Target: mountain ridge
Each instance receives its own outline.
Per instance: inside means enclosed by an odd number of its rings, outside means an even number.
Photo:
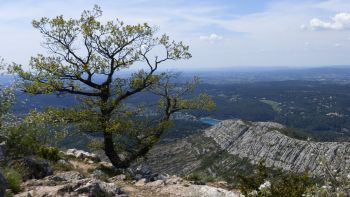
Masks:
[[[263,161],[268,168],[274,170],[280,170],[300,172],[308,171],[316,175],[321,176],[324,172],[324,168],[319,162],[324,162],[340,173],[347,171],[347,167],[350,163],[350,143],[346,142],[315,142],[304,140],[295,139],[283,134],[283,130],[288,128],[278,123],[270,122],[252,122],[240,120],[225,120],[209,128],[203,130],[203,132],[169,144],[163,144],[157,146],[149,153],[147,163],[158,172],[165,172],[171,174],[185,175],[190,173],[203,172],[209,176],[218,177],[235,182],[237,182],[236,175],[249,174],[259,162]]]
[[[231,154],[238,156],[241,158],[248,158],[251,162],[255,164],[264,159],[266,167],[280,168],[300,172],[308,170],[316,174],[321,174],[321,166],[317,164],[324,158],[328,163],[339,170],[344,171],[346,167],[350,162],[348,157],[350,154],[350,143],[346,142],[318,142],[306,141],[292,138],[283,134],[280,130],[287,129],[283,125],[271,122],[245,122],[241,120],[228,120],[222,122],[211,128],[207,129],[204,133],[207,137],[211,137],[221,148],[226,150]]]

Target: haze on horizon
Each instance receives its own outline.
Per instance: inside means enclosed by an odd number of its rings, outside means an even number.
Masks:
[[[193,58],[187,61],[173,63],[169,68],[190,69],[196,69],[229,68],[242,66],[283,67],[306,67],[340,65],[350,65],[350,0],[253,0],[248,2],[244,0],[212,0],[175,0],[171,1],[151,0],[109,1],[77,0],[73,1],[63,0],[40,1],[36,0],[0,0],[0,56],[9,62],[15,61],[24,65],[28,64],[30,57],[46,51],[40,45],[42,40],[41,35],[31,25],[31,20],[46,16],[53,17],[61,14],[68,18],[73,17],[79,17],[83,10],[92,9],[94,4],[99,4],[104,12],[103,20],[109,20],[117,18],[127,23],[133,24],[146,22],[153,26],[159,27],[159,33],[167,33],[173,40],[182,41],[189,45]]]

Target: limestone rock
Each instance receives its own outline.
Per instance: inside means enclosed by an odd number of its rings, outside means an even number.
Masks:
[[[119,175],[118,175],[114,177],[111,178],[112,181],[122,181],[126,180],[127,177],[125,176],[127,175],[121,174]]]
[[[79,172],[73,171],[69,171],[67,172],[61,172],[55,175],[48,177],[46,178],[50,180],[61,181],[75,181],[80,180],[84,178]]]
[[[94,162],[98,162],[102,160],[96,155],[97,154],[87,152],[82,150],[72,149],[68,149],[67,151],[63,152],[62,153],[68,156],[70,156],[74,157],[78,159],[80,159],[89,163],[91,163],[90,161]]]
[[[79,194],[83,194],[86,195],[90,197],[98,197],[100,196],[113,197],[117,195],[122,193],[120,189],[113,183],[107,183],[99,180],[94,179],[90,180],[84,184],[81,185],[73,191]]]
[[[151,168],[150,166],[146,165],[139,165],[137,166],[133,166],[127,169],[128,173],[132,178],[136,180],[145,179],[148,181],[153,181],[157,179],[158,175],[158,173],[154,173]]]
[[[54,197],[58,196],[67,197],[77,197],[81,196],[96,197],[104,196],[108,197],[112,197],[117,196],[122,193],[118,186],[113,183],[109,183],[96,179],[91,178],[83,179],[75,172],[69,172],[49,177],[43,180],[36,180],[39,185],[33,186],[28,186],[31,184],[24,184],[26,191],[15,196],[18,197],[25,197],[29,196],[38,197]],[[56,185],[50,185],[50,181],[49,183],[48,180],[57,180],[57,176],[61,178],[60,181],[56,181]],[[59,182],[63,180],[67,181]]]
[[[321,156],[324,156],[331,166],[344,171],[346,167],[350,165],[350,143],[346,142],[311,142],[295,139],[287,136],[279,132],[285,127],[277,123],[269,122],[245,122],[241,120],[226,120],[206,130],[205,135],[213,139],[222,149],[227,151],[228,153],[239,157],[248,159],[250,162],[255,164],[264,159],[266,167],[281,168],[285,170],[292,170],[301,172],[307,170],[317,174],[322,174],[322,167],[319,163]]]
[[[135,184],[135,186],[145,186],[146,184],[146,179],[143,178],[143,179],[138,180]]]
[[[222,189],[209,186],[205,185],[191,185],[187,187],[180,185],[169,185],[159,190],[160,195],[168,196],[185,197],[201,196],[202,197],[239,197],[240,195],[239,193]]]

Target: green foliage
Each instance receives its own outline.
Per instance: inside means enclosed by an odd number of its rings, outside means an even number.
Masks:
[[[10,86],[6,86],[0,85],[0,130],[3,125],[3,121],[10,118],[8,112],[8,111],[13,104],[15,100],[15,96],[14,93],[15,89],[15,85]],[[8,66],[4,63],[3,59],[0,58],[0,77],[3,73],[1,72]],[[0,131],[1,133],[1,129]]]
[[[57,162],[60,158],[59,153],[59,149],[55,147],[41,146],[37,152],[38,156],[39,156],[50,161]]]
[[[250,176],[243,176],[239,175],[240,182],[239,187],[241,191],[244,195],[246,195],[250,192],[254,190],[257,190],[261,184],[265,183],[264,182],[268,177],[267,170],[265,166],[263,161],[260,161],[257,167],[256,172],[256,173]]]
[[[7,192],[6,190],[5,197],[13,197],[14,195],[14,194],[11,190],[8,190]]]
[[[199,173],[194,173],[196,172],[192,173],[188,176],[184,177],[189,181],[201,181],[201,178]]]
[[[65,130],[62,122],[53,117],[53,115],[48,112],[38,112],[34,110],[22,119],[18,118],[10,122],[5,126],[3,128],[3,132],[8,139],[7,144],[8,149],[10,154],[14,156],[23,156],[39,154],[47,154],[42,147],[55,145],[62,137]],[[50,152],[51,156],[53,156],[54,152]],[[50,158],[54,160],[54,157]],[[53,149],[50,151],[54,151]]]
[[[303,174],[290,172],[288,173],[281,173],[278,175],[276,175],[277,179],[272,182],[271,192],[274,196],[287,197],[299,197],[306,193],[308,189],[312,187],[315,183],[311,178],[309,173],[306,172],[302,173]]]
[[[11,189],[13,193],[19,193],[21,191],[21,187],[20,186],[22,182],[22,178],[20,172],[12,168],[5,168],[3,172],[8,185],[8,189]]]
[[[25,125],[19,124],[21,125],[12,125],[6,128],[6,135],[8,139],[8,143],[7,144],[10,155],[11,154],[15,156],[22,156],[31,155],[35,153],[38,149],[40,145],[40,141],[41,135],[40,136],[41,131],[28,127]]]
[[[195,183],[205,183],[212,182],[216,179],[214,177],[210,176],[207,175],[207,174],[199,172],[194,172],[184,178],[189,181],[193,181]]]
[[[280,171],[277,173],[268,173],[266,168],[261,161],[257,167],[256,173],[250,176],[240,176],[240,184],[239,186],[242,193],[246,196],[267,197],[265,196],[294,197],[298,197],[302,196],[308,192],[316,183],[311,177],[309,173],[300,173]]]

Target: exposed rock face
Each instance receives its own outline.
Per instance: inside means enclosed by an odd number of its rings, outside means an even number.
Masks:
[[[254,165],[263,160],[268,167],[301,172],[307,170],[319,175],[323,173],[320,163],[321,156],[326,158],[331,166],[343,172],[346,167],[350,165],[350,143],[330,142],[311,142],[295,139],[282,134],[281,131],[285,131],[286,128],[281,124],[269,122],[251,122],[239,120],[227,120],[205,130],[203,132],[169,144],[160,144],[150,151],[147,162],[152,168],[154,172],[173,174],[184,176],[196,171],[200,171],[215,177],[226,179],[233,183],[238,183],[237,175],[248,175],[255,169]]]
[[[240,196],[239,192],[235,191],[231,191],[216,187],[205,185],[196,185],[192,183],[194,182],[187,181],[179,177],[175,176],[170,176],[163,180],[159,180],[147,183],[144,183],[145,180],[141,180],[136,182],[134,186],[127,185],[121,188],[123,190],[130,196],[158,197],[168,196],[170,197],[174,196],[179,197],[191,197],[195,196],[208,197],[238,197]]]
[[[188,197],[196,196],[211,197],[239,197],[239,192],[235,191],[231,191],[215,187],[204,185],[195,185],[179,177],[173,176],[165,178],[165,180],[159,180],[146,183],[146,179],[140,180],[134,184],[134,181],[117,180],[119,178],[111,178],[107,180],[107,182],[90,177],[91,178],[83,178],[78,172],[73,171],[69,172],[62,172],[45,178],[40,180],[29,180],[21,186],[26,190],[19,194],[15,195],[15,197],[26,197],[30,196],[35,197],[78,197],[82,196],[93,197],[129,197],[137,196],[148,197],[161,197],[165,196]]]
[[[7,184],[5,179],[0,170],[0,197],[5,196],[6,188],[7,190]]]
[[[350,143],[328,142],[324,142],[320,143],[304,141],[291,138],[279,132],[285,127],[277,123],[267,122],[245,122],[241,120],[226,120],[206,130],[204,134],[208,137],[212,138],[222,149],[227,151],[230,154],[235,155],[241,158],[246,158],[252,163],[257,163],[264,158],[266,166],[273,167],[282,168],[286,170],[302,171],[309,170],[317,174],[321,174],[321,165],[319,165],[321,157],[324,157],[328,161],[330,165],[340,170],[345,170],[345,167],[350,165]]]
[[[190,185],[186,187],[181,185],[172,185],[164,187],[161,191],[159,192],[165,196],[169,196],[190,197],[196,196],[205,197],[239,197],[240,195],[231,191],[229,191],[219,188],[217,188],[205,185]]]
[[[109,183],[93,178],[85,178],[77,172],[73,171],[68,172],[64,172],[54,175],[45,178],[40,180],[32,180],[28,181],[22,185],[26,191],[15,196],[20,197],[25,197],[29,196],[38,197],[50,197],[63,196],[67,197],[74,196],[87,196],[91,197],[100,196],[112,197],[116,196],[121,193],[119,187],[113,183]]]
[[[49,165],[47,161],[39,161],[34,159],[30,157],[25,157],[23,158],[17,159],[10,162],[8,166],[23,170],[22,171],[22,177],[24,180],[33,179],[40,179],[53,174],[53,171]]]
[[[127,171],[128,175],[132,177],[132,178],[136,180],[145,179],[147,181],[153,181],[157,179],[158,177],[158,173],[153,173],[152,169],[147,165],[139,165],[137,166],[133,166],[127,169]]]

